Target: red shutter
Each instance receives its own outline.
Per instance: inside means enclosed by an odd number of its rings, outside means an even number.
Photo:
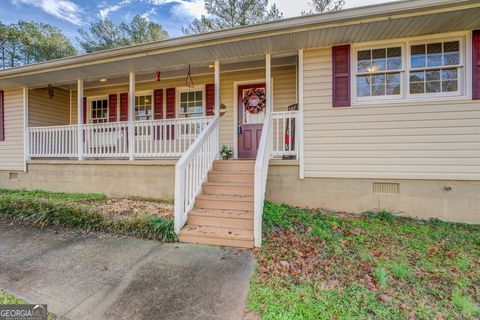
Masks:
[[[4,126],[5,128],[4,122],[5,124],[4,115],[4,91],[0,91],[0,141],[4,141],[5,139],[5,131]]]
[[[154,107],[154,119],[163,119],[163,89],[157,89],[153,91]]]
[[[333,63],[332,67],[333,75],[333,107],[345,107],[351,105],[350,100],[350,45],[343,45],[339,46],[332,47],[332,59]]]
[[[215,85],[213,84],[207,84],[205,89],[206,93],[206,115],[208,116],[212,116],[214,115],[215,95]]]
[[[110,94],[108,98],[109,104],[109,122],[117,122],[117,103],[118,95],[116,94]]]
[[[120,121],[128,121],[128,93],[121,93],[120,96]]]
[[[166,89],[166,118],[169,119],[175,118],[175,105],[176,93],[175,88],[170,88]],[[171,127],[167,127],[167,139],[174,139],[174,128],[172,125]]]
[[[472,58],[473,64],[473,68],[472,72],[473,76],[473,80],[472,85],[473,93],[472,97],[476,100],[480,99],[480,30],[475,30],[473,33],[473,54]]]
[[[85,96],[83,99],[83,123],[86,124],[87,122],[87,99]]]

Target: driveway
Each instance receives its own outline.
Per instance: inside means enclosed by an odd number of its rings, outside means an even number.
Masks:
[[[181,244],[166,244],[126,237],[118,237],[102,234],[85,234],[74,232],[32,228],[10,224],[0,221],[0,288],[33,303],[47,303],[50,311],[73,320],[80,319],[241,319],[253,266],[252,252],[237,249]]]

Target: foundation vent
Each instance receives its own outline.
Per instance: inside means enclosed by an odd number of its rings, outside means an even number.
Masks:
[[[10,172],[9,175],[9,179],[12,180],[17,180],[18,178],[18,173],[12,172]]]
[[[390,183],[378,182],[374,182],[373,185],[373,192],[375,193],[379,193],[398,194],[399,192],[399,183]]]

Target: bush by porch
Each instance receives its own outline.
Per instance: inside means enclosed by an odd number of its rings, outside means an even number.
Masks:
[[[32,191],[20,190],[0,190],[0,218],[42,227],[48,226],[80,229],[88,232],[93,231],[107,232],[122,235],[130,235],[143,238],[164,241],[176,241],[176,236],[173,230],[173,221],[171,205],[167,204],[150,205],[151,209],[146,208],[147,204],[152,202],[142,201],[132,204],[133,200],[112,200],[101,194],[83,194],[48,192],[37,190]],[[116,202],[120,202],[119,206],[130,208],[129,212],[115,207]]]

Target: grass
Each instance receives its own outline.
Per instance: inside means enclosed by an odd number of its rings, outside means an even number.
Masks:
[[[105,195],[99,194],[81,194],[49,192],[36,190],[32,191],[20,190],[0,190],[0,217],[41,227],[49,226],[74,228],[89,231],[98,231],[124,235],[129,235],[163,241],[176,241],[173,225],[173,220],[169,218],[159,217],[145,214],[136,216],[111,217],[103,215],[96,209],[88,204],[107,199]]]
[[[28,302],[18,297],[12,295],[8,293],[3,290],[0,290],[0,304],[6,305],[15,304],[29,304]],[[60,317],[52,313],[48,312],[48,320],[64,320],[67,318],[61,317]],[[47,308],[48,310],[48,305]]]
[[[307,210],[266,202],[264,214],[264,245],[257,254],[258,263],[249,293],[248,308],[265,319],[480,319],[480,226],[448,223],[436,220],[424,221],[399,217],[386,211],[368,212],[362,215],[331,214],[316,210]]]

